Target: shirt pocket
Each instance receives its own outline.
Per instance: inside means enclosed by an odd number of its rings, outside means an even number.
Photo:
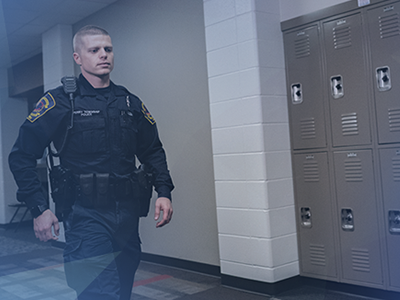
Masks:
[[[84,117],[86,118],[75,119],[70,138],[68,142],[69,150],[73,152],[84,153],[95,153],[102,152],[106,151],[106,123],[104,117]]]

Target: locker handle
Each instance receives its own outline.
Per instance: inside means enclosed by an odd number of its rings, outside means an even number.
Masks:
[[[312,226],[312,218],[311,209],[308,207],[302,207],[300,211],[301,213],[301,223],[302,227],[311,228]]]
[[[331,90],[332,96],[335,100],[336,99],[343,97],[344,95],[343,79],[341,75],[331,76]]]
[[[352,209],[347,208],[343,208],[341,211],[342,227],[343,230],[346,231],[354,231],[354,217]]]
[[[294,83],[296,84],[292,84],[291,87],[292,103],[295,104],[299,104],[303,102],[303,98],[302,87],[301,83]]]
[[[379,91],[387,91],[391,89],[391,83],[390,68],[387,66],[383,66],[385,67],[380,67],[376,69],[376,73],[377,85]]]
[[[392,210],[390,211],[389,212],[389,232],[392,234],[400,234],[400,211],[396,210]]]

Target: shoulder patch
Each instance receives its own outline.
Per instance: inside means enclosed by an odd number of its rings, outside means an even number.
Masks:
[[[53,97],[50,93],[48,93],[40,99],[37,103],[35,108],[27,118],[32,123],[38,119],[42,116],[48,111],[54,107],[56,103],[54,98]]]
[[[144,115],[144,116],[152,125],[156,123],[155,120],[147,109],[143,103],[142,104],[142,112]]]

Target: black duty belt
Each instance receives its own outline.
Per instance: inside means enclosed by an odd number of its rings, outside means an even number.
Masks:
[[[83,206],[96,208],[97,207],[103,207],[112,205],[116,201],[132,201],[135,197],[135,193],[138,189],[138,185],[129,178],[116,178],[107,173],[92,173],[90,174],[86,174],[74,175],[74,179],[76,184],[76,193],[77,199]]]

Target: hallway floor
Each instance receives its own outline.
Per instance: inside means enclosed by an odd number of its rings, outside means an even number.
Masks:
[[[17,300],[21,299],[34,300],[75,300],[75,294],[66,284],[64,274],[62,255],[62,249],[52,247],[51,243],[42,243],[36,240],[30,224],[24,224],[15,233],[12,227],[8,230],[0,227],[0,300]],[[304,286],[275,296],[260,295],[221,286],[219,277],[215,277],[202,274],[145,262],[142,262],[137,273],[131,299],[140,300],[259,300],[356,300],[376,299],[340,293],[320,288]]]

